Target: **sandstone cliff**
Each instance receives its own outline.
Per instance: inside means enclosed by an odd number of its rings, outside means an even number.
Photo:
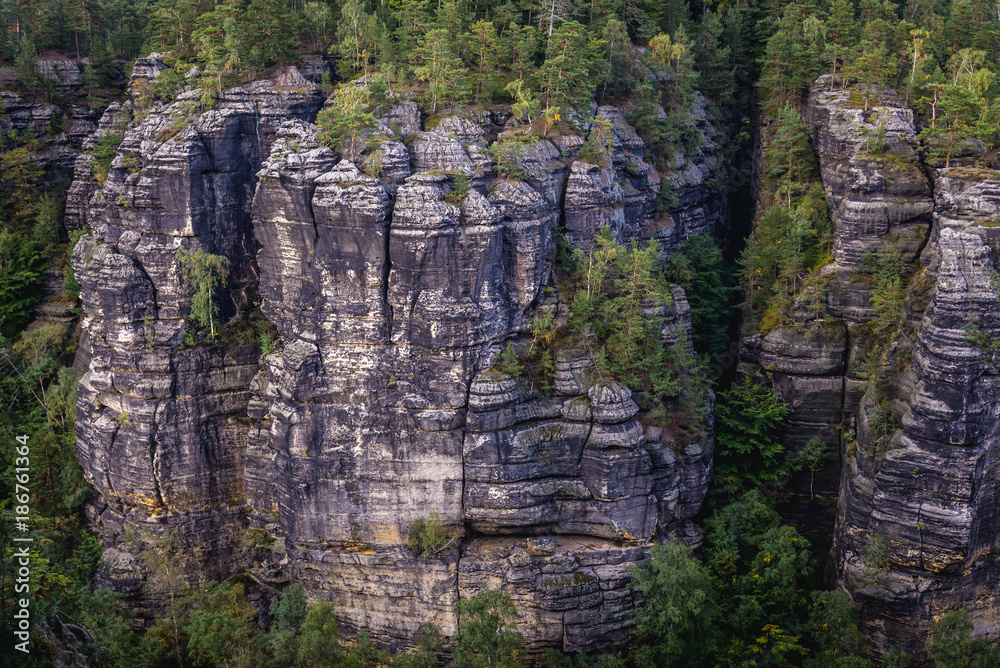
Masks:
[[[710,184],[723,168],[709,137],[697,154],[675,160],[689,175],[677,184],[680,207],[655,223],[652,205],[662,181],[642,159],[642,142],[614,107],[599,110],[614,123],[617,149],[604,168],[573,160],[579,137],[537,138],[518,157],[524,180],[499,179],[485,148],[510,127],[504,112],[445,117],[426,127],[414,103],[396,103],[383,117],[378,170],[369,169],[371,152],[348,157],[318,143],[312,121],[322,102],[315,87],[291,70],[274,82],[258,82],[224,92],[216,109],[201,112],[192,92],[144,111],[129,124],[107,180],[99,186],[80,173],[71,203],[94,229],[75,251],[91,359],[79,393],[78,455],[96,491],[91,520],[109,545],[102,575],[110,585],[137,593],[143,549],[154,549],[152,536],[176,529],[193,577],[222,577],[250,569],[264,579],[301,581],[311,595],[331,599],[347,630],[365,630],[384,643],[410,645],[423,622],[435,622],[450,635],[457,598],[498,586],[512,593],[530,645],[588,650],[622,640],[630,632],[628,568],[645,558],[650,542],[672,532],[696,542],[700,532],[688,522],[701,505],[711,471],[711,422],[695,442],[681,442],[657,427],[644,427],[628,389],[588,380],[589,357],[573,349],[557,355],[555,390],[545,395],[493,369],[502,345],[525,335],[538,309],[567,317],[552,270],[561,218],[570,244],[589,249],[596,231],[608,224],[620,238],[659,236],[676,248],[688,234],[719,228],[726,222],[723,194]],[[228,326],[218,339],[189,346],[191,288],[179,280],[174,254],[181,244],[228,257],[231,273],[221,301]],[[432,557],[417,556],[406,546],[410,526],[434,513],[454,538]],[[690,331],[687,301],[679,288],[664,315],[665,344]],[[264,314],[280,336],[271,351],[232,333]],[[459,203],[448,198],[458,168],[472,176],[472,189]],[[154,77],[159,69],[152,60],[135,69]]]
[[[744,359],[768,370],[792,410],[784,442],[794,452],[814,435],[835,446],[815,485],[819,495],[839,500],[831,565],[838,581],[860,605],[864,630],[881,652],[891,644],[909,652],[921,652],[929,624],[950,608],[969,609],[978,635],[1000,637],[1000,618],[997,614],[1000,585],[1000,495],[996,362],[968,338],[965,328],[975,318],[987,339],[1000,333],[1000,303],[993,273],[1000,239],[994,229],[1000,172],[967,166],[942,169],[925,164],[919,155],[913,113],[893,91],[882,91],[866,112],[858,91],[822,76],[812,88],[803,116],[811,127],[833,223],[833,261],[820,271],[826,282],[818,307],[803,297],[790,312],[791,322],[745,340]],[[874,349],[876,312],[870,262],[882,254],[900,259],[905,293],[901,313],[888,323],[888,350]],[[885,127],[886,145],[872,147],[871,134]],[[808,473],[795,481],[801,491],[808,482]]]

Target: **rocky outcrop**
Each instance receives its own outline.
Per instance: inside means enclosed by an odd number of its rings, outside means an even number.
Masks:
[[[694,545],[701,533],[690,521],[702,504],[711,472],[711,420],[691,439],[644,424],[629,391],[612,382],[597,384],[590,355],[571,348],[556,355],[554,393],[543,395],[494,369],[502,347],[525,336],[539,308],[565,325],[568,309],[555,283],[556,230],[562,216],[580,248],[610,219],[619,237],[642,236],[658,182],[648,167],[636,169],[644,146],[618,111],[608,108],[621,149],[604,169],[573,160],[547,138],[518,143],[516,178],[500,178],[487,148],[510,118],[502,111],[439,118],[426,128],[414,103],[396,101],[381,119],[379,146],[337,152],[317,141],[312,119],[321,105],[313,87],[292,71],[279,73],[282,86],[260,81],[224,92],[216,109],[200,112],[195,92],[183,93],[169,106],[136,96],[128,105],[151,104],[142,121],[128,123],[105,184],[94,182],[89,160],[79,162],[70,216],[94,229],[74,253],[92,359],[79,391],[78,455],[97,493],[90,517],[109,545],[101,581],[137,596],[144,549],[171,530],[196,559],[187,570],[191,577],[223,577],[245,569],[270,582],[301,581],[311,595],[331,600],[345,629],[365,632],[386,645],[412,645],[421,624],[433,622],[452,635],[457,597],[499,586],[512,593],[533,649],[552,643],[570,650],[589,650],[625,640],[631,630],[629,568],[644,559],[652,542],[675,533]],[[174,255],[181,245],[227,257],[228,285],[219,294],[223,334],[192,344],[191,287],[180,281]],[[663,345],[690,345],[690,306],[677,287],[672,304],[649,313],[663,320]],[[407,543],[413,526],[432,517],[450,538],[429,556],[416,555]],[[154,56],[137,64],[132,89],[149,87],[163,67]],[[263,350],[247,332],[261,315],[277,330]],[[121,538],[136,525],[154,528],[142,547]],[[460,170],[472,180],[467,194],[456,193]],[[101,122],[106,132],[122,113],[116,107]]]
[[[248,425],[246,417],[250,383],[257,371],[259,345],[230,336],[223,341],[192,342],[191,287],[181,282],[174,257],[180,245],[225,256],[229,263],[228,286],[218,294],[222,320],[245,316],[256,299],[257,286],[249,208],[256,168],[267,154],[278,122],[293,116],[312,117],[321,103],[314,89],[278,90],[262,82],[225,92],[215,110],[193,114],[188,100],[153,107],[142,122],[128,125],[104,186],[78,185],[73,194],[89,199],[87,219],[94,233],[78,242],[73,259],[85,312],[84,328],[91,362],[79,386],[77,455],[98,497],[89,517],[106,541],[127,552],[137,547],[123,543],[125,532],[142,525],[151,529],[154,536],[175,530],[178,547],[187,555],[190,577],[225,577],[233,573],[245,521],[243,473]],[[104,117],[108,124],[119,112],[113,109]]]
[[[833,262],[821,269],[818,285],[800,294],[790,313],[793,322],[747,340],[746,359],[769,371],[791,409],[784,443],[793,452],[815,436],[836,447],[815,482],[817,496],[839,499],[830,571],[860,607],[864,632],[880,654],[892,646],[920,655],[929,625],[946,611],[959,606],[969,610],[979,636],[1000,636],[1000,619],[996,615],[1000,573],[993,556],[1000,553],[1000,499],[996,475],[999,459],[996,364],[966,333],[969,323],[977,320],[986,340],[1000,335],[998,288],[991,278],[998,246],[993,227],[1000,190],[1000,174],[982,168],[929,169],[919,158],[912,110],[892,91],[872,91],[866,104],[864,91],[821,77],[813,87],[803,115],[811,127],[833,223]],[[906,293],[900,316],[879,336],[887,341],[882,371],[872,371],[880,359],[874,346],[871,257],[898,251]],[[809,472],[802,472],[792,484],[805,494]]]
[[[689,136],[677,143],[664,172],[658,174],[655,170],[647,169],[639,154],[630,156],[626,151],[623,175],[627,210],[638,205],[649,211],[661,188],[670,188],[669,196],[661,198],[666,212],[659,214],[652,213],[636,233],[642,238],[656,238],[666,252],[679,249],[690,236],[701,234],[719,237],[723,235],[729,220],[729,198],[732,191],[741,187],[738,174],[730,174],[724,164],[723,148],[726,138],[708,112],[706,99],[695,91],[689,113],[690,127]],[[646,193],[652,189],[655,194],[651,197]],[[616,142],[622,134],[616,130]],[[665,120],[667,116],[665,110],[660,117]]]
[[[575,378],[562,397],[545,398],[488,369],[500,342],[522,329],[550,281],[558,210],[539,166],[537,182],[496,179],[484,195],[474,188],[458,205],[447,201],[455,168],[481,174],[491,167],[472,164],[469,147],[481,145],[483,134],[464,119],[445,118],[433,131],[410,134],[414,170],[391,198],[384,181],[366,175],[315,141],[311,126],[287,122],[259,176],[254,208],[263,309],[281,335],[281,349],[268,356],[255,384],[246,473],[248,498],[262,527],[275,511],[287,555],[289,576],[334,601],[347,629],[365,629],[383,642],[411,641],[422,622],[433,621],[453,633],[452,609],[458,595],[498,584],[480,574],[484,549],[512,550],[528,536],[589,535],[586,560],[618,569],[599,587],[593,573],[562,565],[564,577],[588,579],[587,596],[563,591],[565,583],[545,580],[536,588],[512,575],[508,586],[527,618],[541,620],[549,630],[529,640],[535,645],[561,640],[565,623],[568,648],[588,648],[610,638],[622,639],[629,628],[625,564],[635,563],[655,534],[679,528],[700,506],[710,473],[711,439],[680,454],[635,420],[636,406],[621,388],[606,391]],[[434,557],[415,557],[406,546],[410,526],[434,512],[457,541]],[[594,619],[607,619],[593,640],[586,641],[582,629]],[[457,540],[467,533],[497,536],[484,543]],[[679,299],[674,321],[683,323],[687,303]],[[569,374],[574,357],[557,364],[557,374]],[[620,592],[603,596],[589,591],[608,587]],[[576,628],[562,617],[576,609]],[[622,551],[614,540],[638,545]]]
[[[597,233],[604,227],[608,227],[614,239],[622,240],[624,236],[625,216],[622,191],[613,170],[576,160],[572,165],[566,189],[565,225],[566,229],[566,240],[572,247],[587,251],[592,250]]]
[[[31,138],[39,144],[32,152],[32,159],[45,169],[47,181],[57,181],[72,174],[73,166],[83,143],[94,131],[97,120],[101,114],[76,105],[65,105],[61,107],[55,104],[27,99],[8,91],[0,91],[0,110],[0,131],[5,135],[15,131],[26,139]]]
[[[917,158],[917,142],[913,111],[894,93],[887,91],[865,105],[862,91],[855,89],[836,89],[828,76],[824,76],[813,86],[803,119],[815,128],[815,142],[824,184],[831,204],[831,216],[834,226],[834,257],[841,267],[857,267],[865,252],[877,252],[887,245],[901,250],[908,262],[913,260],[926,239],[933,207],[930,185]],[[877,138],[879,131],[884,131],[883,145]]]
[[[947,610],[960,607],[969,611],[977,634],[996,640],[1000,635],[1000,572],[994,555],[1000,554],[1000,414],[997,410],[1000,388],[997,362],[967,337],[966,326],[974,320],[987,339],[1000,337],[1000,302],[993,272],[998,248],[991,222],[982,212],[995,212],[1000,172],[953,169],[934,171],[935,212],[933,236],[921,258],[933,283],[929,308],[919,324],[910,364],[896,375],[895,391],[899,424],[883,460],[876,448],[869,420],[871,413],[867,396],[858,413],[858,443],[855,452],[848,451],[842,478],[839,521],[835,547],[840,582],[862,605],[863,618],[879,645],[900,644],[912,651],[921,651],[927,625]],[[887,567],[877,573],[862,555],[875,542],[883,547]]]

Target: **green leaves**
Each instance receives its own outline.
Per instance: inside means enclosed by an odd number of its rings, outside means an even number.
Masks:
[[[588,110],[591,102],[590,89],[594,82],[591,77],[591,69],[602,55],[592,47],[591,37],[585,26],[575,21],[567,21],[559,26],[549,37],[545,60],[537,72],[542,94],[545,99],[545,107],[560,107],[564,109]]]
[[[510,626],[516,616],[516,609],[508,593],[497,590],[486,590],[466,600],[459,600],[454,609],[459,623],[453,662],[459,668],[518,668],[523,665],[525,657],[523,636]]]
[[[208,253],[200,249],[191,252],[184,246],[179,246],[175,256],[179,266],[179,273],[183,281],[194,287],[195,291],[191,304],[191,317],[195,319],[201,327],[210,327],[210,336],[215,337],[214,320],[220,310],[214,299],[214,293],[217,287],[225,287],[228,274],[229,259],[223,256]]]
[[[318,128],[317,139],[333,148],[346,150],[350,159],[355,160],[359,153],[368,143],[378,126],[378,122],[371,108],[371,93],[368,87],[358,87],[351,83],[339,84],[335,89],[332,101],[319,112],[316,122]]]
[[[414,69],[414,73],[420,81],[426,82],[427,86],[423,95],[430,112],[435,113],[439,107],[446,103],[452,104],[464,102],[467,98],[468,89],[465,83],[466,73],[461,61],[454,51],[454,39],[446,29],[438,28],[428,31],[415,52],[415,60],[418,64]]]
[[[13,332],[27,324],[33,316],[35,306],[40,300],[40,286],[43,279],[42,271],[44,263],[41,253],[35,243],[10,229],[2,229],[0,233],[0,331]]]
[[[716,597],[714,583],[707,570],[692,554],[692,550],[675,538],[664,545],[652,545],[650,559],[641,567],[632,569],[633,586],[642,594],[643,605],[634,614],[637,632],[649,644],[648,653],[657,665],[682,665],[685,659],[703,654],[712,649],[717,639],[717,625],[721,612]]]
[[[776,483],[786,478],[791,472],[780,437],[790,408],[780,400],[769,384],[759,384],[746,375],[741,382],[734,384],[729,390],[720,392],[716,408],[717,478],[723,481],[721,486],[731,494],[767,483]]]
[[[456,540],[456,536],[445,528],[437,511],[431,510],[426,519],[418,519],[411,526],[408,538],[408,544],[415,555],[427,558],[435,556]]]
[[[683,288],[690,305],[695,349],[700,353],[718,354],[725,351],[729,343],[728,328],[732,313],[729,302],[734,290],[724,270],[722,253],[708,235],[692,235],[681,249],[671,254],[665,276],[670,280]]]

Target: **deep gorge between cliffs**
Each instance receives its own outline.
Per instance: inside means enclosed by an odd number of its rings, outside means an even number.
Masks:
[[[383,116],[380,173],[371,176],[317,141],[312,121],[324,102],[317,86],[290,70],[277,82],[255,82],[223,92],[217,109],[176,120],[185,99],[152,108],[128,126],[103,186],[79,157],[66,216],[92,228],[73,254],[85,312],[76,440],[79,458],[95,491],[87,516],[107,545],[100,578],[110,587],[142,599],[143,550],[155,550],[156,537],[174,531],[189,577],[218,580],[249,572],[262,583],[301,582],[309,593],[332,602],[344,627],[394,647],[408,647],[428,620],[453,635],[455,601],[487,589],[506,590],[517,605],[528,646],[588,651],[621,643],[632,631],[629,568],[646,559],[650,542],[671,534],[698,545],[697,515],[710,485],[713,449],[710,417],[703,437],[679,444],[661,427],[639,421],[639,406],[620,384],[587,382],[588,350],[559,350],[550,393],[523,386],[494,369],[507,340],[528,338],[536,313],[569,314],[554,277],[558,233],[569,246],[590,251],[604,226],[621,241],[657,239],[666,253],[677,251],[689,236],[729,228],[731,184],[745,182],[723,160],[722,136],[697,100],[691,112],[704,140],[672,166],[669,182],[678,202],[667,220],[654,214],[660,176],[643,161],[643,142],[614,106],[596,110],[613,128],[615,149],[608,166],[573,160],[580,138],[566,135],[523,142],[516,159],[522,178],[498,178],[487,147],[503,136],[510,115],[502,110],[440,117],[428,130],[415,103],[399,101]],[[766,370],[791,410],[783,443],[795,453],[816,435],[833,446],[809,496],[809,475],[797,474],[787,514],[808,530],[833,533],[830,576],[857,600],[877,650],[891,643],[918,650],[932,617],[962,602],[982,635],[997,637],[1000,522],[997,368],[967,342],[963,329],[972,316],[986,332],[1000,333],[1000,305],[989,277],[1000,241],[990,217],[1000,201],[1000,175],[989,168],[929,168],[918,160],[912,111],[889,93],[865,111],[821,79],[804,104],[834,225],[821,314],[803,299],[778,326],[741,333],[739,371]],[[861,373],[872,288],[856,278],[864,253],[898,249],[911,290],[886,392],[896,423],[879,448],[869,422],[874,397]],[[233,322],[268,319],[280,338],[271,354],[236,336],[185,346],[191,291],[177,276],[174,258],[180,244],[229,258],[224,317]],[[416,557],[407,545],[407,529],[432,511],[462,538],[438,556]],[[661,313],[665,346],[689,339],[692,321],[682,290]],[[873,586],[859,558],[873,535],[887,543],[885,576]],[[889,148],[874,156],[856,129],[886,125]],[[138,61],[131,88],[148,84],[165,66],[153,58]],[[458,205],[447,200],[458,170],[471,176],[470,192]],[[113,105],[100,124],[106,131],[123,111]],[[749,184],[735,190],[744,216]]]

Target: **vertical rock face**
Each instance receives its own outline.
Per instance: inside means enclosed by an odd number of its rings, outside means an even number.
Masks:
[[[819,156],[823,182],[831,202],[831,217],[834,224],[834,257],[840,267],[857,267],[865,251],[876,252],[888,245],[898,248],[911,262],[926,238],[933,207],[930,185],[917,158],[917,143],[913,112],[894,94],[877,95],[865,104],[863,93],[855,89],[837,90],[830,77],[823,77],[813,86],[803,119],[815,128],[815,147]],[[880,128],[885,130],[886,147],[880,147],[872,137]]]
[[[859,274],[864,253],[880,254],[888,249],[900,250],[904,263],[912,265],[929,232],[933,203],[930,185],[916,154],[917,140],[912,111],[893,95],[873,95],[865,112],[865,100],[857,90],[836,85],[832,91],[829,77],[821,77],[812,89],[802,117],[811,128],[833,226],[832,262],[821,269],[821,289],[799,296],[790,313],[792,321],[748,338],[744,344],[744,357],[770,373],[781,395],[791,408],[783,443],[793,455],[816,436],[829,446],[825,464],[814,474],[802,470],[791,482],[797,492],[830,500],[838,497],[843,450],[847,447],[843,426],[852,424],[866,387],[860,375],[861,364],[871,349],[869,323],[874,315],[870,302],[870,281],[866,283]],[[874,147],[867,135],[886,128],[885,147]],[[816,528],[828,533],[832,517]]]
[[[525,159],[541,191],[526,181],[495,180],[484,195],[474,188],[458,205],[445,201],[453,178],[440,172],[461,167],[480,134],[467,127],[469,120],[445,118],[438,127],[458,127],[454,138],[436,131],[419,133],[411,143],[416,171],[390,198],[384,181],[365,175],[315,142],[315,129],[303,123],[287,122],[259,176],[254,208],[263,309],[282,337],[255,382],[249,413],[254,420],[246,464],[247,495],[259,523],[283,535],[290,576],[332,600],[348,629],[365,629],[383,641],[410,641],[422,623],[433,621],[453,633],[452,609],[457,598],[492,586],[509,589],[537,630],[529,633],[529,642],[584,650],[624,637],[628,630],[627,567],[640,561],[656,533],[675,530],[698,510],[710,473],[711,437],[677,455],[657,430],[645,430],[635,418],[638,409],[623,389],[592,387],[574,368],[574,356],[557,361],[557,375],[567,379],[553,397],[542,397],[489,368],[499,342],[525,328],[533,306],[541,299],[552,269],[558,200],[545,192],[552,172],[565,168],[534,160],[544,149],[528,152]],[[416,557],[406,545],[410,526],[434,512],[454,535],[453,543],[433,557]],[[679,293],[667,325],[686,334],[687,303]],[[497,551],[510,555],[515,572],[496,571]]]
[[[301,581],[310,594],[332,600],[346,630],[365,630],[380,642],[410,644],[427,621],[453,634],[455,601],[487,588],[503,587],[517,602],[531,645],[588,650],[625,639],[631,629],[628,569],[646,557],[651,542],[673,532],[697,543],[700,533],[689,520],[701,505],[711,471],[711,423],[692,444],[642,425],[628,389],[589,380],[590,357],[577,349],[558,353],[554,394],[543,396],[493,369],[506,341],[524,335],[537,309],[567,317],[553,278],[557,226],[562,215],[584,248],[609,220],[621,238],[643,235],[659,183],[641,160],[642,142],[617,110],[606,108],[621,146],[606,170],[574,161],[547,138],[524,144],[518,160],[523,180],[499,178],[486,148],[508,116],[499,112],[442,118],[432,129],[422,129],[415,105],[398,102],[382,119],[381,170],[373,177],[316,140],[312,118],[321,104],[310,85],[289,72],[279,88],[262,81],[225,92],[216,110],[194,114],[192,93],[130,125],[104,185],[88,181],[89,169],[73,187],[77,208],[95,231],[75,252],[93,357],[80,388],[78,454],[98,494],[91,518],[110,544],[102,577],[122,590],[136,591],[137,548],[119,539],[137,525],[174,530],[198,557],[188,574],[208,578],[250,569],[266,579]],[[220,300],[227,327],[219,339],[189,347],[191,287],[179,281],[174,255],[181,244],[228,257],[230,275]],[[407,545],[411,526],[438,517],[450,538],[436,553],[421,557]],[[680,288],[663,312],[665,346],[690,336],[690,309]],[[266,353],[231,324],[256,317],[256,303],[280,337]],[[247,528],[262,529],[275,539],[273,551],[246,548]],[[154,57],[137,68],[139,89],[162,71]],[[465,197],[452,196],[457,169],[472,177]]]
[[[121,541],[125,530],[146,525],[157,533],[174,529],[190,560],[192,576],[217,577],[231,574],[244,522],[243,475],[247,428],[245,419],[249,385],[256,372],[259,349],[255,343],[233,340],[185,346],[185,330],[194,328],[189,316],[192,288],[180,281],[174,256],[180,245],[225,256],[229,262],[229,286],[219,294],[222,320],[247,313],[256,297],[256,274],[251,253],[255,245],[248,213],[255,168],[267,153],[276,118],[314,114],[320,103],[312,91],[278,92],[261,85],[253,89],[235,89],[223,95],[216,110],[192,115],[187,101],[153,107],[143,121],[127,130],[104,185],[70,190],[77,212],[86,208],[93,233],[77,245],[73,259],[85,312],[85,327],[91,360],[79,388],[77,454],[100,499],[91,508],[93,522],[109,542]],[[92,192],[89,204],[77,201]]]
[[[994,556],[1000,552],[1000,394],[996,362],[968,340],[965,327],[974,319],[988,337],[1000,336],[1000,304],[994,270],[999,244],[984,211],[996,211],[1000,171],[952,169],[934,171],[935,210],[933,236],[921,259],[933,281],[930,304],[918,327],[911,365],[902,372],[897,383],[900,425],[882,462],[873,454],[865,402],[858,414],[858,447],[845,459],[835,551],[841,583],[866,605],[862,609],[877,642],[903,643],[908,649],[920,652],[928,624],[949,609],[960,607],[969,611],[978,635],[1000,638],[1000,572]],[[873,574],[861,556],[862,550],[880,537],[885,543],[886,572]]]
[[[821,297],[802,297],[790,311],[794,322],[749,340],[748,357],[773,373],[775,383],[792,408],[785,443],[794,451],[815,435],[838,447],[826,468],[816,476],[816,493],[830,498],[839,495],[832,565],[840,583],[860,605],[865,630],[882,652],[890,645],[921,653],[928,626],[946,610],[959,606],[969,610],[979,635],[1000,636],[997,612],[1000,572],[994,555],[1000,553],[1000,501],[997,472],[1000,454],[996,363],[968,339],[965,327],[974,318],[988,338],[1000,335],[1000,304],[991,275],[1000,245],[993,225],[1000,196],[1000,172],[974,168],[930,169],[918,159],[912,111],[890,91],[872,94],[867,111],[862,91],[831,89],[830,77],[821,77],[812,90],[803,117],[811,124],[834,227],[833,262],[820,270],[827,282]],[[892,248],[900,253],[908,288],[898,332],[888,352],[887,389],[882,390],[860,374],[861,363],[871,351],[872,287],[861,272],[864,253],[880,254]],[[887,144],[875,147],[868,136],[885,127]],[[804,492],[808,483],[807,473],[794,483]]]

